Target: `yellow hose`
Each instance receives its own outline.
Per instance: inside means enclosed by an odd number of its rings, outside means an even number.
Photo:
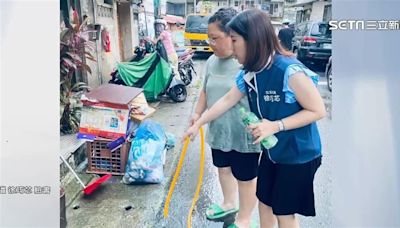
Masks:
[[[204,132],[202,126],[200,129],[201,151],[200,165],[199,176],[194,197],[193,198],[191,207],[189,211],[188,218],[187,217],[188,228],[191,228],[192,218],[192,214],[196,203],[199,197],[200,192],[203,178],[204,169],[205,151]],[[169,206],[174,189],[181,170],[188,146],[189,142],[190,142],[189,137],[187,137],[184,144],[180,157],[177,168],[174,175],[167,197],[166,202],[164,206],[164,218],[168,218]]]
[[[164,218],[166,218],[168,217],[169,207],[170,202],[176,183],[177,179],[179,176],[183,163],[187,149],[190,140],[188,136],[185,140],[185,141],[181,154],[176,171],[175,172],[167,197],[166,202],[164,208]]]
[[[191,228],[192,220],[192,213],[199,197],[200,192],[203,178],[204,168],[205,153],[204,142],[204,134],[203,129],[201,126],[200,130],[201,148],[200,167],[198,180],[195,194],[193,198],[191,207],[189,211],[187,222],[188,228]]]

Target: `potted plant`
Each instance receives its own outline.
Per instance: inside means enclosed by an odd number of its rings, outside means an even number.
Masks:
[[[96,61],[91,53],[95,50],[95,43],[89,40],[89,34],[94,31],[88,30],[87,18],[80,24],[77,19],[73,20],[77,23],[73,23],[72,26],[62,28],[60,35],[60,115],[60,131],[64,134],[70,134],[75,133],[79,130],[80,112],[81,107],[80,100],[80,95],[89,88],[87,84],[76,79],[75,74],[78,72],[87,72],[91,74],[91,70],[84,60],[88,59],[94,61]]]

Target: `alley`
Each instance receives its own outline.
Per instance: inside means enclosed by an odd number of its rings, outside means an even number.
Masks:
[[[174,103],[168,99],[150,104],[157,109],[157,112],[150,118],[162,124],[166,132],[172,133],[176,136],[177,142],[175,148],[167,151],[164,169],[165,180],[160,184],[144,185],[125,185],[120,182],[121,176],[114,176],[111,180],[104,184],[93,194],[87,197],[80,194],[76,198],[67,208],[67,215],[68,227],[113,227],[117,228],[144,227],[155,227],[155,223],[159,223],[164,221],[162,215],[162,207],[173,175],[179,158],[179,154],[182,146],[180,140],[185,130],[200,88],[202,79],[197,76],[188,88],[188,97],[186,101],[181,103]],[[187,167],[190,164],[194,164],[194,167],[198,167],[198,163],[192,163],[192,159],[198,159],[196,151],[191,148],[196,148],[196,142],[190,146],[187,157],[188,160],[182,172],[182,177],[179,181],[179,185],[188,178],[189,172],[196,178],[198,173],[194,170]],[[178,220],[174,215],[178,211],[180,206],[185,211],[186,205],[182,202],[185,198],[174,198],[171,207],[171,212],[170,219]],[[200,60],[196,60],[195,66],[198,76],[202,75],[206,56],[202,56]],[[175,196],[188,195],[194,191],[189,188],[184,190],[177,185]],[[172,224],[168,227],[185,227]],[[189,207],[192,198],[190,198],[187,205]],[[181,202],[181,205],[176,205],[175,202]],[[83,170],[79,175],[85,175]],[[211,167],[210,163],[207,168]]]
[[[182,103],[173,103],[168,100],[151,104],[156,107],[157,111],[152,118],[162,124],[168,132],[175,134],[177,141],[176,147],[168,151],[166,157],[166,164],[164,168],[165,179],[161,184],[151,185],[125,185],[120,182],[121,177],[115,176],[94,194],[89,197],[78,196],[69,206],[67,210],[68,227],[162,227],[175,228],[186,227],[186,220],[195,190],[199,173],[200,153],[199,137],[193,142],[189,146],[183,167],[171,201],[168,219],[163,219],[163,208],[170,184],[175,171],[181,148],[180,140],[184,131],[187,127],[189,118],[197,100],[198,93],[202,86],[203,69],[207,56],[199,55],[195,61],[195,67],[198,74],[188,89],[188,100]],[[324,155],[323,164],[317,173],[315,181],[315,187],[317,218],[300,218],[302,227],[331,227],[331,177],[330,152],[328,139],[331,126],[330,113],[327,118],[319,122],[324,148]],[[206,146],[204,178],[199,200],[193,214],[193,227],[223,227],[230,224],[234,218],[228,218],[225,223],[207,221],[204,215],[207,207],[212,203],[221,201],[222,195],[218,182],[218,178],[216,170],[212,163],[210,148]],[[331,96],[323,82],[319,87],[320,91],[329,110]],[[256,209],[253,215],[254,219],[258,221],[258,214]]]

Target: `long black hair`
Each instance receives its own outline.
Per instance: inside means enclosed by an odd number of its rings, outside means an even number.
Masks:
[[[244,69],[251,71],[258,71],[265,67],[270,56],[272,56],[274,52],[287,56],[291,56],[294,54],[285,50],[281,45],[275,32],[275,30],[267,13],[257,9],[249,9],[251,10],[246,10],[240,13],[231,20],[226,26],[243,37],[246,42],[246,57],[243,65]]]

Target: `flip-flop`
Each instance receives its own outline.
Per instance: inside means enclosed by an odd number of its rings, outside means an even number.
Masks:
[[[220,206],[216,204],[212,204],[206,211],[206,215],[207,219],[213,220],[214,219],[219,219],[235,213],[239,211],[239,209],[238,208],[234,208],[229,210],[225,210],[220,207]],[[211,210],[213,210],[214,213],[210,215],[207,212]]]
[[[251,220],[250,224],[250,228],[258,228],[259,227],[255,221],[253,220]],[[239,228],[236,224],[232,223],[233,224],[231,224],[226,228]]]
[[[226,228],[239,228],[236,224],[232,223],[233,224],[231,224]]]

